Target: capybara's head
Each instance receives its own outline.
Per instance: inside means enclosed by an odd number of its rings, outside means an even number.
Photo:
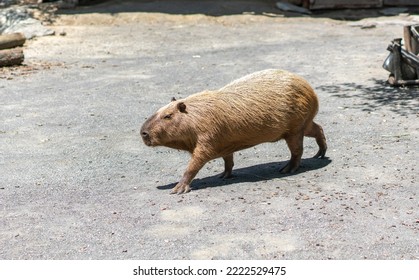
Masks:
[[[171,103],[161,108],[145,121],[141,129],[141,136],[144,142],[148,146],[166,146],[176,148],[186,140],[184,131],[182,131],[185,127],[185,123],[184,119],[186,114],[188,114],[185,103],[181,101],[177,101],[173,98]]]

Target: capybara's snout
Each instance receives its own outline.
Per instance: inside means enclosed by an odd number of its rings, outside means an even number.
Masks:
[[[150,134],[148,129],[146,125],[146,123],[141,127],[140,134],[142,139],[144,143],[148,146],[152,146]]]

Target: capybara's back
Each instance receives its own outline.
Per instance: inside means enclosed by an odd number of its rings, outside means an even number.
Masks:
[[[265,70],[248,75],[229,84],[219,90],[214,96],[210,96],[210,100],[214,98],[220,103],[219,108],[215,108],[215,112],[217,121],[223,120],[225,126],[222,131],[227,135],[219,136],[226,139],[233,139],[237,137],[237,146],[241,143],[247,143],[252,146],[264,142],[273,142],[284,138],[288,135],[297,133],[311,123],[318,110],[318,102],[317,97],[310,85],[303,79],[296,75],[282,70]],[[196,97],[199,99],[199,93]],[[220,112],[223,116],[221,119]]]
[[[317,97],[310,85],[302,78],[286,71],[270,69],[250,74],[231,83],[216,91],[206,91],[192,95],[182,100],[173,101],[160,109],[144,123],[141,131],[144,142],[148,145],[153,146],[161,145],[189,151],[192,155],[191,161],[182,179],[172,191],[176,193],[182,193],[190,190],[189,185],[193,178],[206,162],[215,158],[222,157],[225,162],[225,170],[222,176],[227,178],[232,174],[234,152],[265,142],[274,142],[284,138],[291,152],[291,158],[288,164],[282,168],[281,172],[295,172],[299,166],[303,150],[303,136],[314,137],[319,146],[319,150],[315,157],[324,157],[327,147],[322,128],[312,121],[318,110],[318,102]]]

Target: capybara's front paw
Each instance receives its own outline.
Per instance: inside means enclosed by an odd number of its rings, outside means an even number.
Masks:
[[[178,183],[171,191],[170,193],[173,194],[180,194],[187,193],[191,191],[190,185],[182,183]]]

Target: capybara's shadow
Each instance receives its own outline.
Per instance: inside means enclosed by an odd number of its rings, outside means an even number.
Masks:
[[[191,185],[192,190],[196,190],[211,187],[219,187],[237,183],[266,181],[278,178],[283,178],[310,171],[323,168],[333,161],[326,157],[322,159],[309,158],[301,160],[300,168],[294,173],[281,174],[279,171],[288,161],[266,163],[237,169],[233,169],[233,177],[226,179],[219,178],[219,174],[198,179],[194,179]],[[156,187],[159,189],[165,190],[173,188],[178,182]],[[183,174],[179,174],[180,177]]]

